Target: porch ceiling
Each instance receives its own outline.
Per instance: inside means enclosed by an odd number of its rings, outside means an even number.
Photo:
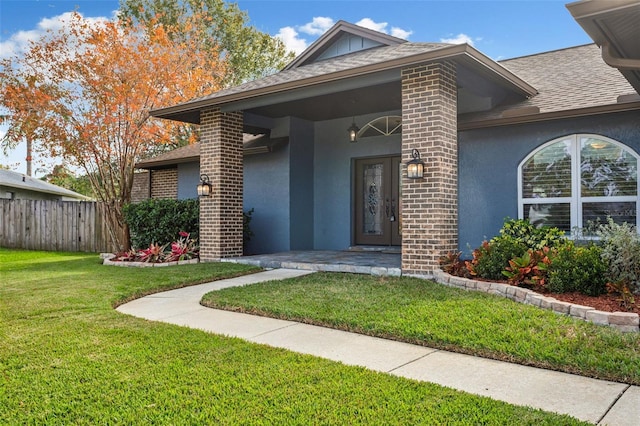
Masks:
[[[393,82],[355,89],[284,102],[267,106],[263,106],[247,110],[252,113],[274,118],[278,117],[293,116],[312,121],[319,121],[367,114],[384,111],[400,110],[402,106],[401,91],[401,84],[399,80]]]

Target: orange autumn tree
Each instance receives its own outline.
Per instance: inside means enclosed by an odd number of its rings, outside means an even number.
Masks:
[[[192,130],[179,123],[155,119],[148,114],[151,109],[181,102],[218,90],[226,72],[224,60],[218,55],[212,55],[210,46],[202,50],[197,31],[206,17],[194,15],[181,24],[189,31],[190,21],[195,23],[193,36],[172,40],[169,29],[160,24],[141,28],[116,21],[89,22],[76,13],[63,29],[49,34],[32,44],[27,53],[0,61],[0,103],[7,111],[9,129],[2,142],[5,148],[14,146],[28,137],[34,142],[34,149],[63,158],[67,164],[83,169],[90,180],[97,198],[106,205],[111,240],[118,249],[127,249],[129,244],[128,230],[123,218],[122,207],[130,202],[135,163],[160,146],[174,142],[177,137],[187,138],[193,143],[196,136]]]

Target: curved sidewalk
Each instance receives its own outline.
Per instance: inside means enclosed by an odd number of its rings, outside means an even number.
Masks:
[[[481,358],[294,322],[206,308],[199,304],[203,295],[211,291],[266,281],[302,276],[313,272],[287,269],[276,269],[250,275],[172,290],[147,296],[117,307],[119,312],[147,319],[179,325],[317,356],[344,363],[421,381],[426,381],[518,405],[524,405],[573,416],[592,423],[625,426],[640,426],[640,387]]]

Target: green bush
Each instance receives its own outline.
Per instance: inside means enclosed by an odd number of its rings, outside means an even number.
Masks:
[[[548,268],[548,279],[547,288],[552,292],[561,293],[577,291],[586,295],[595,296],[602,294],[606,292],[607,274],[607,266],[601,256],[602,250],[597,246],[593,244],[585,247],[577,247],[572,244],[566,244],[562,247],[558,248],[552,258],[551,263]]]
[[[489,242],[485,242],[477,249],[473,253],[474,259],[472,262],[473,271],[478,277],[487,279],[500,280],[505,279],[502,273],[509,264],[509,260],[521,256],[527,251],[527,247],[520,242],[509,236],[498,236]]]
[[[601,238],[602,258],[607,266],[607,278],[612,283],[626,285],[633,292],[640,290],[640,237],[635,226],[630,225],[627,223],[617,224],[609,217],[607,223],[599,227],[596,232],[597,236]]]
[[[199,239],[199,201],[195,199],[182,200],[166,199],[149,199],[138,203],[126,205],[123,210],[126,222],[130,230],[132,248],[140,249],[147,248],[152,243],[163,244],[177,240],[179,231],[189,232],[192,239]]]
[[[530,249],[537,250],[542,250],[544,247],[555,248],[565,245],[568,240],[563,231],[555,227],[542,227],[538,228],[532,224],[527,220],[522,220],[506,219],[499,234],[504,237],[510,237]]]

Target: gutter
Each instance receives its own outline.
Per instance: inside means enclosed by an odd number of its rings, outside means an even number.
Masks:
[[[603,43],[601,47],[602,58],[606,64],[614,68],[621,69],[636,70],[640,70],[640,59],[632,59],[622,58],[614,55],[612,51],[611,47],[609,43]]]
[[[458,131],[470,130],[495,127],[532,123],[544,121],[574,118],[612,113],[635,111],[640,110],[640,101],[635,101],[601,106],[576,109],[565,111],[559,111],[544,113],[536,113],[511,116],[507,114],[501,118],[478,121],[468,121],[458,120]]]
[[[173,106],[151,110],[150,114],[155,117],[162,118],[170,118],[169,116],[196,111],[209,107],[218,106],[237,101],[242,101],[266,95],[270,95],[294,89],[300,89],[324,83],[329,83],[353,77],[441,60],[459,60],[464,63],[472,63],[482,66],[485,74],[498,75],[515,89],[525,96],[530,97],[537,94],[537,90],[532,86],[504,67],[486,56],[467,44],[460,44],[414,55],[387,61],[310,77],[267,86],[217,97],[195,100]]]

